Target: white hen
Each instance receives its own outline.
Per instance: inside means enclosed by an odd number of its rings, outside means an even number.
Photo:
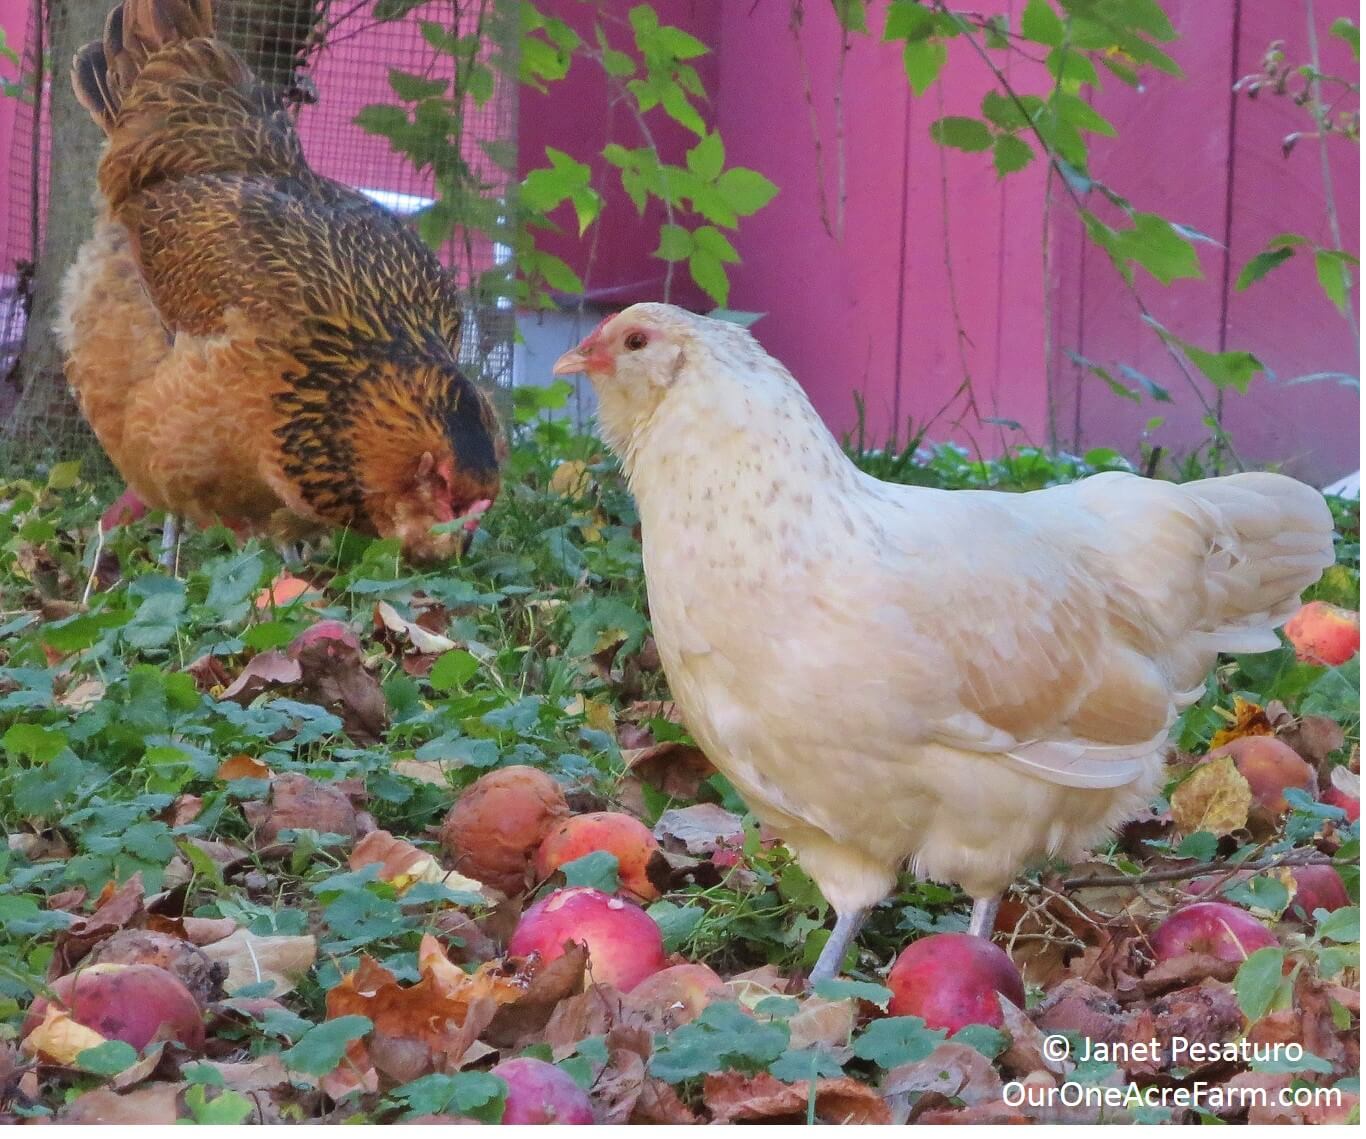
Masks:
[[[1320,493],[1288,477],[1258,472],[1177,485],[1115,472],[1032,493],[954,492],[882,483],[850,463],[789,373],[741,328],[659,304],[639,304],[609,319],[554,367],[557,374],[586,371],[598,389],[600,429],[623,462],[639,507],[651,616],[671,690],[695,739],[759,817],[785,839],[839,918],[811,978],[833,975],[866,909],[891,892],[899,868],[962,886],[975,901],[972,930],[989,937],[997,896],[1024,865],[1047,855],[1076,856],[1145,806],[1160,780],[1166,736],[1180,710],[1198,698],[1216,653],[1276,648],[1274,629],[1295,611],[1299,594],[1333,561],[1331,516]]]

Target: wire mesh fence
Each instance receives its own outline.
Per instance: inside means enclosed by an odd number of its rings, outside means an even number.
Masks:
[[[423,26],[443,28],[455,35],[478,34],[489,56],[515,57],[516,6],[508,0],[434,0],[416,5],[408,0],[214,0],[216,31],[291,108],[308,162],[317,172],[362,191],[382,207],[411,218],[431,206],[437,194],[430,171],[419,171],[384,138],[364,132],[355,121],[364,106],[396,102],[389,80],[391,69],[450,81],[460,91],[454,56],[436,50]],[[0,222],[0,421],[11,446],[26,439],[43,450],[66,455],[88,452],[97,447],[71,401],[22,390],[20,358],[32,309],[35,274],[43,256],[50,193],[51,111],[54,85],[68,83],[66,62],[53,59],[45,34],[47,0],[31,0],[17,81],[9,85],[10,128],[3,218]],[[511,298],[475,287],[491,269],[509,262],[513,251],[494,237],[471,230],[458,232],[437,251],[467,298],[460,362],[468,374],[497,389],[512,384],[515,311]],[[468,190],[489,201],[496,215],[511,210],[516,148],[516,76],[497,73],[492,97],[465,100],[459,150]],[[63,394],[61,376],[26,377],[28,384],[48,384]]]

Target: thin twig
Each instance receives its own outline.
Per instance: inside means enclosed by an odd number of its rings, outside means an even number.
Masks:
[[[1136,875],[1114,875],[1065,879],[1061,883],[1061,889],[1077,889],[1094,887],[1135,886],[1153,882],[1178,881],[1232,868],[1237,871],[1248,870],[1258,871],[1285,866],[1332,865],[1355,864],[1356,860],[1338,863],[1334,859],[1316,852],[1304,853],[1302,857],[1295,852],[1266,859],[1253,860],[1240,864],[1231,864],[1226,860],[1202,863],[1187,867],[1156,870]],[[1029,886],[1030,890],[1045,889],[1041,884]]]
[[[1318,127],[1317,138],[1326,214],[1335,249],[1344,249],[1343,240],[1336,201],[1328,148],[1328,132],[1324,129],[1327,115],[1323,105],[1319,44],[1316,25],[1314,0],[1306,0],[1308,39],[1312,72],[1309,84],[1314,115]],[[1343,276],[1346,289],[1346,301],[1344,314],[1351,328],[1358,355],[1360,354],[1360,336],[1351,296],[1354,285],[1351,273],[1339,262],[1336,269]]]
[[[829,237],[836,237],[831,220],[826,185],[824,151],[814,99],[812,79],[803,39],[801,33],[805,16],[803,0],[793,0],[789,25],[796,47],[805,104],[807,109],[814,153],[819,212],[821,224]]]
[[[967,31],[969,24],[945,6],[945,0],[936,0],[937,10],[954,18],[965,32],[965,38],[994,77],[1001,88],[1017,107],[1050,164],[1056,170],[1076,209],[1083,213],[1086,208],[1079,194],[1069,181],[1060,159],[1047,142],[1008,79],[975,36]],[[1159,340],[1207,414],[1209,424],[1239,472],[1245,468],[1218,416],[1195,377],[1178,351],[1165,337],[1159,336]],[[1119,272],[1120,279],[1144,320],[1155,329],[1161,326],[1143,300],[1129,275]]]

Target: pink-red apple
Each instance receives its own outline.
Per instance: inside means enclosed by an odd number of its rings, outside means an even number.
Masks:
[[[1359,613],[1320,601],[1314,601],[1302,606],[1285,626],[1285,633],[1295,650],[1297,658],[1308,663],[1332,666],[1343,664],[1357,653],[1360,644]]]
[[[1296,888],[1291,904],[1292,911],[1297,908],[1302,909],[1310,919],[1316,910],[1321,909],[1331,912],[1352,905],[1342,878],[1334,867],[1323,864],[1313,864],[1293,868],[1291,872]]]
[[[997,995],[1001,994],[1021,1008],[1025,999],[1024,986],[1018,969],[1004,951],[986,939],[964,933],[941,933],[918,939],[901,952],[886,979],[893,995],[888,1008],[891,1015],[921,1017],[929,1027],[956,1031],[970,1024],[985,1024],[998,1027],[1004,1022]]]
[[[589,1098],[569,1074],[553,1065],[534,1058],[522,1057],[503,1061],[491,1069],[491,1074],[500,1077],[507,1085],[506,1105],[502,1119],[502,1124],[592,1124],[594,1120]]]
[[[509,895],[521,893],[528,886],[535,854],[551,827],[570,813],[560,785],[542,771],[526,766],[508,766],[482,776],[467,788],[448,814],[441,832],[442,845],[453,860],[455,870]]]
[[[597,851],[608,852],[617,858],[621,889],[646,902],[658,898],[660,893],[647,876],[646,867],[658,844],[648,828],[633,816],[618,812],[597,812],[569,817],[554,826],[540,846],[536,858],[536,875],[542,880],[565,864]]]
[[[1270,735],[1241,736],[1208,754],[1210,759],[1229,756],[1250,786],[1255,804],[1264,810],[1276,815],[1282,814],[1289,808],[1284,791],[1294,788],[1312,795],[1316,788],[1315,770],[1288,745]]]
[[[567,942],[578,942],[587,945],[592,981],[609,984],[625,993],[666,965],[662,934],[654,920],[639,907],[623,899],[585,886],[556,891],[531,906],[522,916],[507,947],[512,956],[540,955],[546,962],[562,956]]]
[[[74,1021],[98,1033],[107,1040],[121,1040],[139,1051],[156,1038],[172,1039],[197,1052],[204,1044],[203,1013],[193,994],[173,974],[153,964],[95,964],[61,977],[52,983],[53,999],[58,1008],[65,1010]],[[42,1022],[51,1002],[40,996],[31,1008],[23,1028],[25,1036]]]
[[[1179,909],[1167,917],[1152,935],[1151,944],[1157,960],[1161,962],[1186,954],[1200,954],[1232,962],[1240,962],[1257,950],[1277,944],[1275,936],[1251,914],[1233,905],[1222,902],[1198,902]]]

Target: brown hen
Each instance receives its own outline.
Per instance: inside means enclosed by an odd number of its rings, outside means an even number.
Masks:
[[[72,63],[76,95],[109,136],[98,174],[103,203],[96,227],[65,281],[60,331],[68,354],[67,373],[86,417],[132,490],[151,508],[286,540],[331,525],[401,540],[408,555],[427,561],[457,552],[467,531],[433,534],[433,525],[476,514],[496,495],[503,440],[490,400],[458,368],[461,298],[433,255],[402,222],[351,189],[312,172],[288,114],[231,49],[215,40],[209,0],[128,0],[111,11],[103,40],[85,46]]]

